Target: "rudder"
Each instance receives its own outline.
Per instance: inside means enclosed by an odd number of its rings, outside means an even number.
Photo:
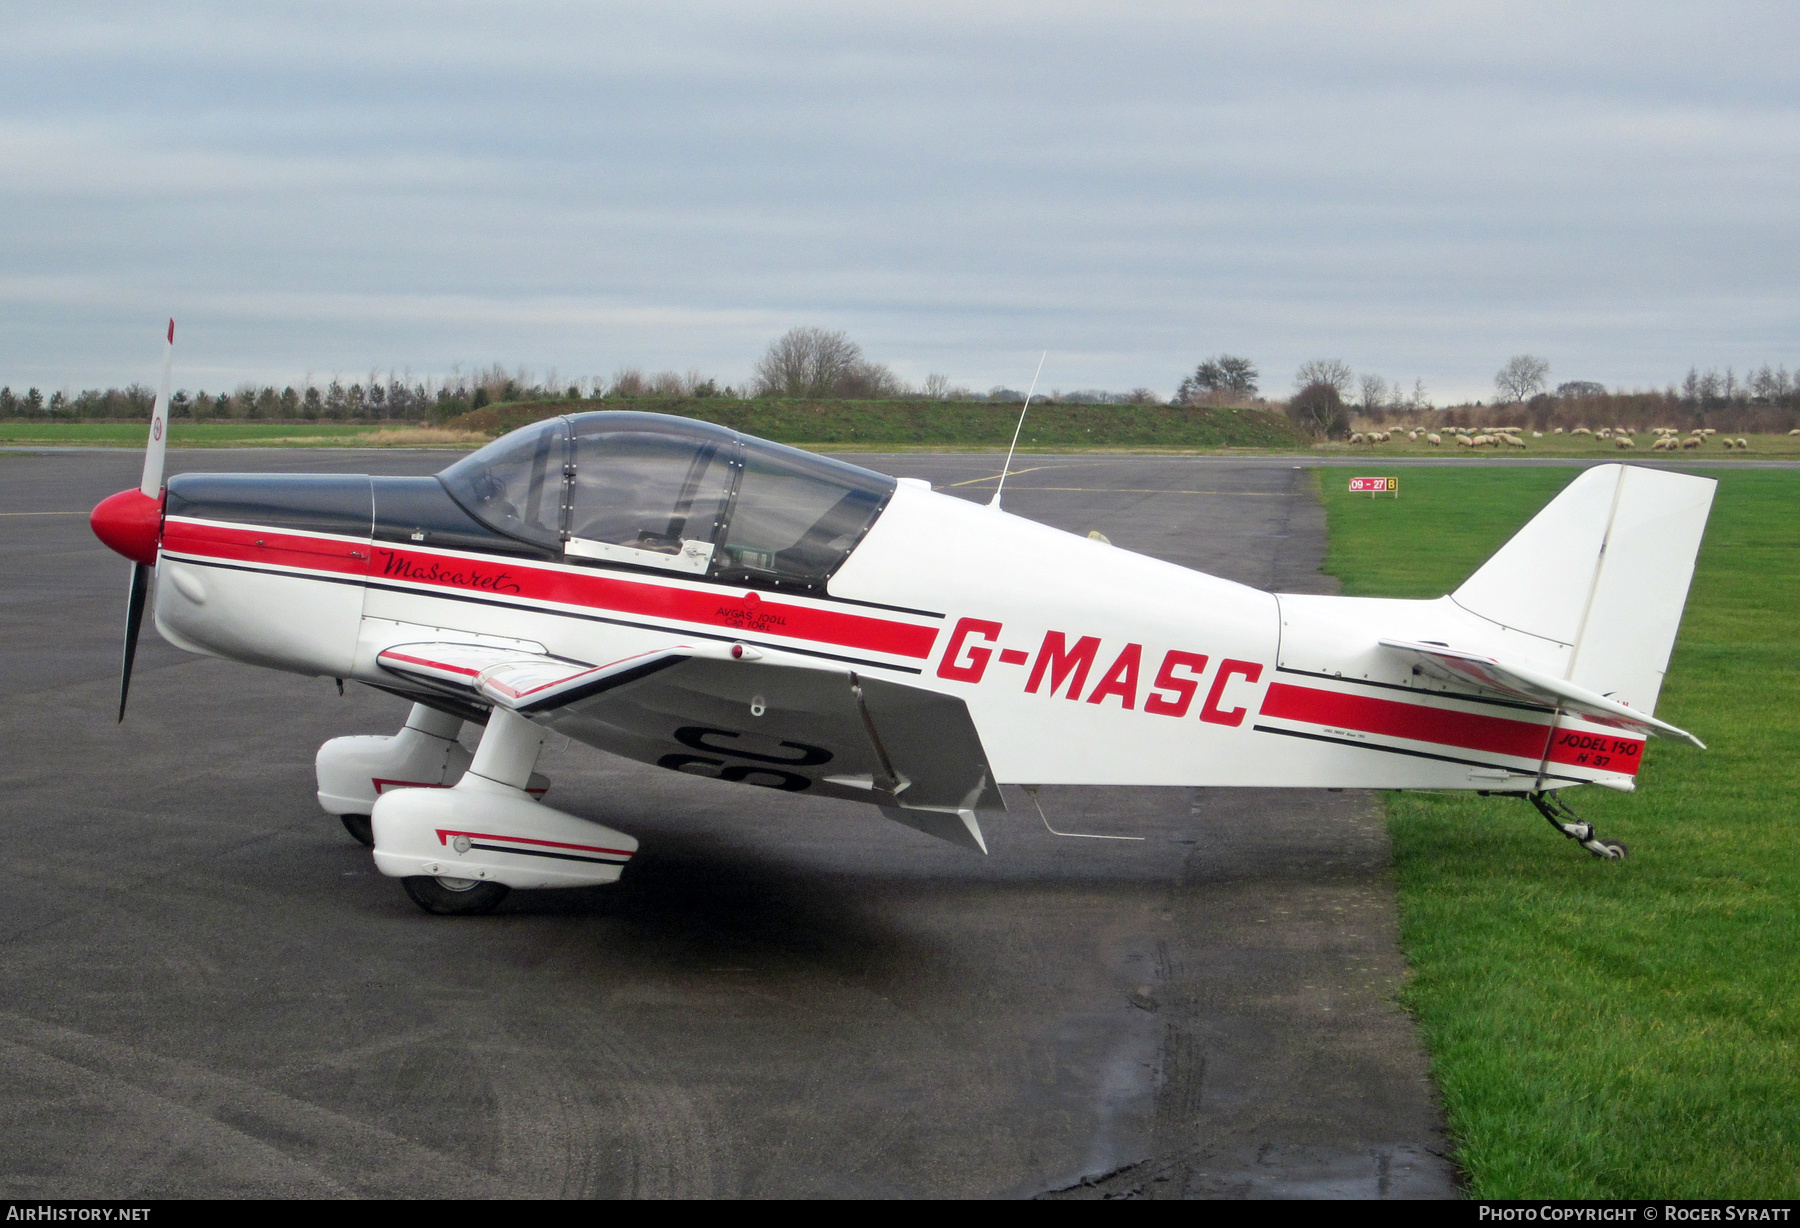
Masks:
[[[1488,620],[1554,642],[1566,652],[1565,679],[1649,714],[1653,712],[1688,593],[1699,547],[1717,483],[1712,479],[1633,466],[1601,465],[1582,473],[1451,595],[1456,604]]]

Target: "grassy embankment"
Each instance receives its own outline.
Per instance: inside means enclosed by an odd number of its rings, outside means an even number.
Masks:
[[[1001,450],[1009,443],[1020,412],[1017,405],[951,402],[646,399],[641,401],[554,401],[494,405],[464,414],[438,427],[308,422],[177,422],[170,425],[172,447],[315,446],[472,447],[528,422],[564,413],[625,409],[696,417],[781,442],[834,449],[947,447],[965,450]],[[1021,450],[1118,448],[1185,451],[1239,448],[1281,452],[1307,448],[1311,442],[1279,415],[1263,411],[1135,406],[1034,405],[1020,441]],[[0,443],[141,447],[147,424],[139,422],[52,423],[39,421],[0,421]]]
[[[1715,470],[1721,483],[1658,713],[1709,742],[1707,753],[1653,740],[1634,796],[1587,788],[1571,796],[1582,815],[1633,850],[1624,863],[1602,863],[1577,850],[1519,801],[1395,794],[1389,800],[1404,945],[1413,973],[1405,1001],[1421,1021],[1472,1195],[1487,1198],[1800,1197],[1800,1004],[1795,993],[1800,914],[1800,688],[1800,473]],[[1353,595],[1436,596],[1452,588],[1574,475],[1565,469],[1408,470],[1399,500],[1352,496],[1326,474],[1332,570]]]
[[[951,449],[992,452],[1006,448],[1018,419],[1019,405],[972,402],[645,399],[634,401],[551,401],[494,405],[464,414],[441,426],[328,422],[175,422],[170,430],[173,447],[317,446],[362,447],[472,447],[522,424],[559,413],[627,408],[701,418],[781,442],[837,450]],[[1378,460],[1385,456],[1489,459],[1494,452],[1397,440],[1371,447],[1312,442],[1278,414],[1267,411],[1149,406],[1034,404],[1019,443],[1022,451],[1118,450],[1187,452],[1243,449],[1266,452],[1310,451]],[[127,421],[69,423],[0,420],[0,444],[141,447],[147,424]],[[1622,455],[1610,442],[1589,437],[1546,436],[1507,456],[1613,458]],[[1800,436],[1749,436],[1748,452],[1727,451],[1716,439],[1703,449],[1701,456],[1800,457]],[[1623,453],[1627,458],[1647,451],[1650,436],[1641,436],[1637,452]]]
[[[699,418],[779,442],[798,445],[883,449],[953,447],[963,450],[1005,450],[1012,438],[1021,411],[1018,404],[973,402],[732,400],[659,399],[639,401],[530,402],[488,406],[449,421],[449,427],[495,433],[556,414],[597,409],[631,409]],[[1020,450],[1117,448],[1189,450],[1249,448],[1263,451],[1305,449],[1312,442],[1279,414],[1265,411],[1141,405],[1034,404],[1019,440]]]

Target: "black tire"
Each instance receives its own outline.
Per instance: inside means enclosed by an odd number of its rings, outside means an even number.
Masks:
[[[350,836],[365,846],[373,847],[372,820],[370,815],[350,814],[340,815],[343,826]]]
[[[420,876],[410,876],[402,879],[402,884],[409,897],[425,911],[438,915],[469,916],[490,913],[509,894],[510,888],[501,884],[474,880]]]
[[[1627,846],[1620,842],[1607,840],[1600,842],[1610,850],[1609,860],[1624,860],[1628,854]]]

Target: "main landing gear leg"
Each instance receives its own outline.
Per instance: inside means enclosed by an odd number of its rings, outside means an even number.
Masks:
[[[545,731],[524,718],[503,709],[494,708],[466,776],[524,796],[545,739]],[[446,875],[403,876],[402,885],[411,899],[426,911],[443,915],[479,915],[492,911],[510,891],[509,887],[497,882]]]
[[[339,816],[346,830],[363,845],[373,844],[371,816],[376,799],[387,789],[399,787],[445,787],[455,783],[470,763],[470,754],[456,741],[464,720],[421,704],[414,704],[402,729],[394,736],[350,736],[335,738],[322,745],[315,759],[319,804],[328,812]]]
[[[439,914],[468,915],[491,911],[512,888],[582,887],[615,882],[638,846],[632,837],[540,803],[533,798],[534,768],[546,733],[541,727],[501,707],[492,711],[472,763],[453,788],[414,788],[385,791],[372,809],[375,867],[384,875],[402,879],[407,894],[423,909]]]
[[[1558,832],[1579,842],[1582,847],[1598,858],[1609,860],[1623,860],[1627,854],[1627,848],[1623,843],[1599,839],[1592,825],[1578,818],[1570,808],[1550,791],[1539,791],[1524,795]]]

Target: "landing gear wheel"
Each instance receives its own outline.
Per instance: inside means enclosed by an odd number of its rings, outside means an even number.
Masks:
[[[409,897],[425,911],[439,915],[469,916],[490,913],[509,893],[509,887],[497,883],[449,877],[410,876],[402,879],[402,884]]]
[[[1604,860],[1620,861],[1626,858],[1628,850],[1622,842],[1600,839],[1591,824],[1579,819],[1569,807],[1549,791],[1540,791],[1523,795],[1559,833],[1574,840],[1595,857]]]
[[[372,820],[370,815],[344,814],[340,816],[343,826],[350,836],[365,846],[373,847]]]

